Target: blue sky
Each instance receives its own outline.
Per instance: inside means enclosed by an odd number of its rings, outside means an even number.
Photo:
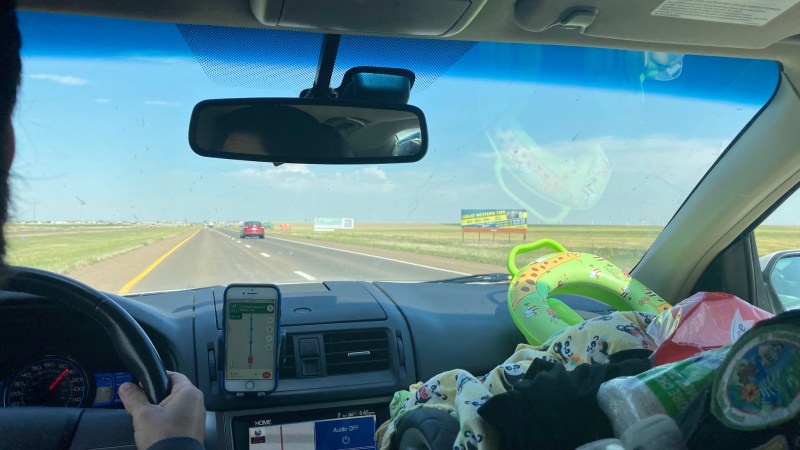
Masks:
[[[772,63],[686,57],[682,75],[671,83],[648,80],[640,86],[634,64],[642,54],[494,44],[440,44],[431,50],[422,42],[389,40],[355,58],[356,42],[344,43],[339,72],[354,64],[412,65],[420,78],[410,101],[426,112],[431,140],[428,156],[417,164],[373,166],[280,166],[202,158],[191,152],[186,137],[193,104],[208,98],[264,96],[294,97],[312,83],[317,37],[288,33],[278,38],[297,43],[293,58],[264,67],[264,56],[230,55],[232,45],[206,49],[202,33],[216,30],[82,18],[65,24],[50,16],[27,13],[20,16],[25,42],[23,88],[15,120],[19,148],[14,168],[14,219],[23,220],[36,220],[233,220],[312,221],[314,217],[353,217],[362,222],[458,222],[460,208],[516,208],[522,206],[500,189],[494,168],[496,158],[486,132],[512,114],[524,130],[546,154],[578,159],[591,147],[600,145],[612,168],[608,184],[593,209],[569,211],[564,223],[663,224],[667,221],[714,160],[770,95],[776,78]],[[515,195],[544,216],[559,208],[529,190],[521,189]],[[424,66],[423,51],[442,55],[433,66]],[[615,60],[619,74],[592,63]],[[201,67],[191,51],[203,55]],[[191,50],[183,36],[194,40]]]

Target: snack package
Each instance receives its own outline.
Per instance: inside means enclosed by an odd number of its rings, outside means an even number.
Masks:
[[[722,347],[734,343],[758,321],[772,317],[772,314],[746,302],[734,295],[717,292],[699,292],[672,307],[655,318],[647,328],[647,332],[655,341],[658,347],[653,356],[653,362],[656,366],[685,359],[702,351]]]
[[[797,449],[800,437],[800,310],[783,312],[771,319],[761,321],[732,346],[716,371],[713,380],[677,420],[688,448],[738,450],[765,449]]]

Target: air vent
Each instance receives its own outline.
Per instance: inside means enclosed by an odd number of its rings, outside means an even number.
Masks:
[[[388,336],[385,330],[360,330],[356,331],[330,332],[323,335],[327,375],[336,375],[385,370],[390,368],[389,355],[389,345]]]
[[[294,335],[287,335],[284,344],[286,346],[285,359],[280,369],[280,373],[279,374],[280,378],[296,378],[297,376],[296,368]]]

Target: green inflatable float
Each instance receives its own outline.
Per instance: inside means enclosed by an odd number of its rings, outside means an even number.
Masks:
[[[600,301],[619,311],[638,311],[658,314],[671,306],[655,293],[603,258],[592,254],[569,252],[554,240],[544,239],[535,242],[518,245],[509,254],[507,266],[512,277],[508,294],[508,303],[513,320],[531,345],[540,345],[556,332],[566,327],[582,322],[583,318],[563,302],[553,297],[560,294],[578,295]],[[517,255],[542,248],[550,248],[557,252],[540,258],[520,269],[516,267],[515,260]]]

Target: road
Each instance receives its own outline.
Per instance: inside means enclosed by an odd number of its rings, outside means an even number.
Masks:
[[[221,229],[202,229],[156,264],[152,263],[149,271],[145,270],[127,284],[129,292],[145,292],[229,284],[233,282],[251,283],[264,282],[274,282],[285,283],[342,280],[387,280],[410,281],[432,280],[460,276],[466,272],[380,256],[361,251],[346,250],[329,247],[323,242],[316,244],[291,240],[267,235],[265,239],[250,238],[241,240],[236,231]]]

